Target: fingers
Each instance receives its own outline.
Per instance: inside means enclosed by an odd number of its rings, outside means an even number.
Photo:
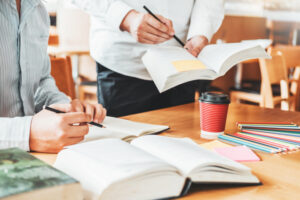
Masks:
[[[94,115],[95,107],[92,105],[88,103],[83,103],[84,111],[86,114],[90,115],[92,120],[94,120]]]
[[[192,43],[192,42],[189,41],[189,43],[188,41],[184,47],[186,50],[194,56],[197,57],[198,55],[198,53],[197,48],[194,47]]]
[[[152,16],[148,14],[145,15],[145,20],[147,24],[158,30],[167,34],[169,33],[168,30],[169,32],[168,26],[165,24],[161,22],[160,22]]]
[[[95,110],[94,119],[93,121],[97,123],[101,123],[104,119],[106,115],[106,108],[105,110],[101,104],[97,104],[96,106],[95,104]]]
[[[164,16],[157,15],[157,16],[163,23],[165,25],[168,27],[168,32],[170,36],[173,36],[175,33],[173,26],[173,22],[172,21],[168,19],[163,17]]]
[[[92,117],[88,114],[81,112],[69,112],[71,113],[66,113],[61,115],[61,117],[62,121],[68,124],[86,123],[87,123],[92,121]]]
[[[77,99],[73,100],[72,99],[71,106],[71,111],[74,112],[84,112],[84,107],[81,102]]]
[[[156,35],[150,33],[144,32],[143,34],[143,38],[147,41],[148,41],[152,44],[158,44],[163,42],[167,40],[166,39],[162,37],[160,37]]]
[[[163,32],[152,27],[153,26],[146,25],[143,31],[159,37],[163,38],[167,40],[171,38],[173,37]]]
[[[208,44],[208,41],[206,37],[204,36],[196,36],[194,37],[187,42],[184,48],[190,52],[193,56],[198,57],[198,56],[203,48]]]
[[[152,16],[148,14],[149,15],[145,15],[145,17],[147,24],[155,29],[160,32],[167,34],[168,36],[172,36],[176,33],[175,32],[173,28],[173,24],[171,20],[167,19],[162,16],[158,15],[156,16],[158,17],[160,21],[159,21]]]
[[[66,136],[70,138],[80,137],[84,137],[87,133],[88,135],[89,130],[89,126],[87,124],[85,125],[74,125],[69,127],[67,133],[66,131]]]
[[[102,123],[104,120],[107,114],[107,110],[105,109],[103,109],[103,111],[98,121],[100,122],[98,123]]]

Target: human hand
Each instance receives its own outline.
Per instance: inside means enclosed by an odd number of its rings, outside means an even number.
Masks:
[[[90,115],[82,112],[74,112],[59,114],[47,110],[43,110],[33,116],[31,124],[29,144],[30,146],[30,150],[33,151],[48,153],[56,153],[63,149],[63,147],[70,145],[75,144],[83,140],[89,129],[87,122],[90,122],[92,119]],[[64,105],[54,105],[50,106],[64,112],[68,112],[72,107],[68,104]],[[78,124],[80,125],[73,125]]]
[[[164,23],[159,22],[159,21],[149,14],[146,14],[138,12],[134,10],[131,10],[125,17],[122,22],[120,26],[121,30],[129,32],[138,42],[148,44],[156,44],[164,42],[171,39],[175,33],[173,27],[172,21],[159,15],[155,15]]]
[[[198,57],[198,56],[203,48],[208,44],[208,39],[204,36],[196,36],[194,37],[189,40],[188,41],[184,47],[186,49],[190,52],[193,56]]]
[[[71,106],[68,112],[84,112],[89,115],[90,115],[93,122],[98,123],[102,123],[105,117],[107,112],[105,108],[100,104],[92,104],[84,102],[82,102],[77,99],[71,101],[70,106]]]

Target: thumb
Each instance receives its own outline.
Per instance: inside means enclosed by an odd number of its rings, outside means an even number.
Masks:
[[[192,51],[193,49],[193,47],[192,42],[188,41],[184,47],[184,49],[189,50],[187,51]]]

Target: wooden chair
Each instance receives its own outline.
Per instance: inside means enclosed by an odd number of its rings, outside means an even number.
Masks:
[[[230,95],[231,95],[231,102],[239,102],[242,100],[257,103],[262,107],[275,108],[277,104],[281,104],[281,110],[295,110],[297,106],[295,105],[297,104],[296,97],[299,94],[292,94],[290,88],[290,82],[291,82],[288,78],[288,68],[286,67],[286,63],[284,57],[281,52],[275,52],[269,49],[269,51],[272,55],[272,59],[260,59],[259,61],[262,79],[260,88],[260,92],[254,92],[232,91]]]
[[[296,95],[299,85],[297,81],[298,80],[300,79],[300,46],[283,45],[280,45],[276,46],[271,49],[271,53],[277,54],[275,53],[277,52],[281,52],[285,59],[285,62],[287,69],[288,67],[289,79],[294,80],[296,80],[291,83],[291,93],[294,95]]]
[[[51,74],[54,78],[57,86],[60,91],[63,92],[72,99],[73,99],[76,97],[75,90],[75,86],[74,81],[72,75],[72,69],[71,60],[69,56],[65,57],[67,58],[60,58],[50,57],[51,63]]]
[[[283,55],[279,52],[271,54],[272,59],[261,59],[259,60],[262,77],[261,88],[261,95],[264,102],[264,107],[271,108],[275,108],[275,106],[281,103],[281,110],[290,110],[290,106],[292,99],[290,95],[289,83],[288,76],[288,72]],[[280,85],[280,96],[275,96],[272,89],[272,85]]]
[[[59,44],[59,37],[57,33],[56,27],[51,26],[49,32],[49,36],[48,45],[51,46],[58,46]]]

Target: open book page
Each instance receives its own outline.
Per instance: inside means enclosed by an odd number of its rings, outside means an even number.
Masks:
[[[265,49],[269,47],[272,43],[273,41],[270,39],[256,39],[254,40],[243,40],[240,42],[245,43],[250,43],[255,45],[259,45],[263,48]]]
[[[199,60],[193,56],[186,50],[180,47],[154,47],[149,49],[142,59],[148,71],[155,83],[158,89],[161,91],[169,77],[175,76],[182,73],[198,70],[203,77],[215,77],[215,72],[206,66]]]
[[[228,172],[225,168],[233,170],[231,171],[247,172],[251,170],[245,166],[221,156],[214,152],[205,149],[201,147],[191,140],[189,139],[185,139],[173,138],[161,136],[143,136],[132,141],[131,144],[150,153],[175,166],[180,169],[183,174],[188,177],[192,172],[201,168],[207,168],[211,167],[211,170],[218,170]],[[223,167],[218,169],[213,167],[218,164]]]
[[[70,146],[66,149],[59,153],[55,166],[56,167],[69,174],[82,183],[90,183],[94,180],[99,180],[95,186],[99,191],[102,186],[103,190],[109,185],[123,180],[134,179],[144,175],[160,172],[172,172],[179,175],[178,169],[166,163],[158,158],[119,139],[104,139]],[[86,187],[91,187],[90,185]]]
[[[128,137],[128,133],[119,131],[111,130],[107,128],[100,128],[95,126],[91,126],[90,125],[88,134],[87,134],[82,142],[82,143],[85,142],[102,139],[112,138],[123,139]]]
[[[111,138],[117,138],[129,141],[133,138],[143,135],[149,134],[153,134],[159,132],[169,129],[169,127],[168,126],[160,125],[156,125],[144,123],[141,123],[123,119],[111,117],[107,116],[103,122],[102,124],[106,127],[105,128],[101,128],[94,126],[90,126],[89,131],[89,132],[85,137],[85,138],[84,142],[98,139]]]
[[[120,132],[123,132],[129,135],[137,136],[159,132],[165,130],[166,130],[170,127],[162,125],[156,125],[144,123],[136,122],[128,120],[118,118],[110,117],[106,117],[104,121],[103,120],[103,124],[107,129]]]
[[[200,60],[207,66],[217,72],[219,76],[223,75],[234,65],[246,60],[262,57],[260,58],[268,58],[269,56],[261,46],[256,41],[250,42],[238,43],[233,43],[215,44],[209,45],[204,48],[199,55],[198,58]]]

